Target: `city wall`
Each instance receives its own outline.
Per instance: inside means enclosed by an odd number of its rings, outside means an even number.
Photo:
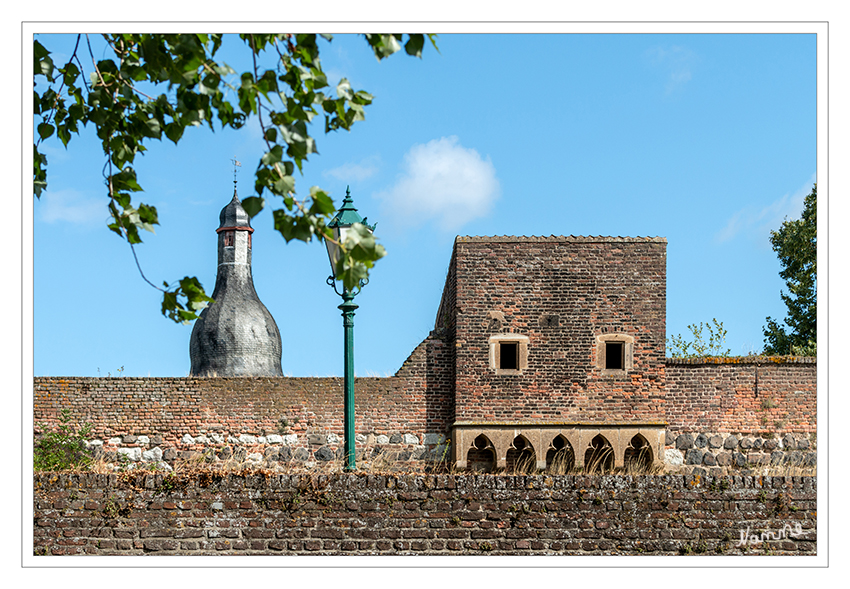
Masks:
[[[816,477],[601,476],[381,475],[305,475],[257,474],[216,476],[59,474],[35,474],[34,553],[38,555],[549,555],[811,555],[817,554]]]

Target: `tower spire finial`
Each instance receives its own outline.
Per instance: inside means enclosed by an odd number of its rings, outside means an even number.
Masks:
[[[236,195],[237,177],[237,167],[241,167],[241,163],[235,157],[230,160],[233,164],[234,184],[234,195]]]

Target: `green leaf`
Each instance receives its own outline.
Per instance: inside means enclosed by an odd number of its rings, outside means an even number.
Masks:
[[[313,204],[310,209],[311,212],[317,215],[329,215],[335,211],[335,207],[331,198],[323,191],[314,186],[311,189],[310,193],[313,200]]]
[[[408,42],[405,45],[405,50],[408,55],[410,55],[421,58],[422,50],[424,46],[424,35],[420,34],[410,34]]]
[[[255,197],[251,196],[253,197],[248,197],[242,200],[242,207],[252,219],[255,216],[263,209],[265,202],[261,197]]]
[[[39,134],[42,139],[46,139],[52,135],[54,131],[54,127],[48,123],[43,122],[38,125],[37,129]]]

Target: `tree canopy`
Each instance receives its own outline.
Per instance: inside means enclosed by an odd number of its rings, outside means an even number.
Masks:
[[[253,69],[238,74],[216,56],[223,40],[222,34],[103,34],[111,53],[110,58],[95,60],[89,35],[78,35],[69,61],[60,67],[54,64],[50,51],[34,38],[34,105],[35,125],[33,187],[36,198],[47,188],[47,156],[38,149],[43,142],[57,138],[67,148],[71,138],[89,124],[94,125],[106,159],[104,173],[110,218],[108,227],[133,247],[142,242],[140,230],[152,231],[159,221],[155,206],[133,201],[133,194],[143,190],[133,166],[136,156],[145,152],[150,141],[165,138],[177,144],[189,126],[242,128],[250,117],[257,116],[266,148],[255,169],[255,195],[242,200],[243,206],[252,218],[266,206],[266,195],[282,199],[282,207],[273,211],[274,227],[288,241],[334,240],[327,226],[336,209],[330,196],[315,186],[304,199],[296,197],[294,169],[301,171],[310,154],[317,153],[315,139],[310,135],[311,121],[321,113],[325,132],[350,129],[355,122],[365,120],[365,109],[374,97],[364,90],[354,90],[346,78],[341,78],[332,97],[320,60],[319,36],[330,43],[331,35],[297,34],[239,34],[252,56]],[[385,251],[368,231],[349,231],[335,272],[345,289],[354,290]],[[195,276],[188,276],[171,285],[156,286],[142,274],[145,281],[163,292],[162,314],[178,322],[192,321],[211,300]],[[427,38],[436,49],[435,36],[416,34],[365,34],[365,39],[378,61],[404,49],[407,55],[421,57]],[[270,70],[258,67],[259,56],[273,56],[276,65]],[[83,61],[92,64],[87,76]]]
[[[804,198],[804,209],[800,219],[784,221],[778,231],[771,231],[770,241],[779,258],[782,269],[779,274],[786,282],[788,293],[781,292],[781,297],[787,308],[787,314],[783,326],[770,317],[766,318],[766,325],[763,330],[765,338],[765,354],[786,354],[812,356],[816,355],[817,331],[817,184],[813,185],[811,193]]]

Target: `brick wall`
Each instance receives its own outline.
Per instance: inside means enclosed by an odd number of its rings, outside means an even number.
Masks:
[[[817,424],[817,358],[760,357],[754,358],[669,359],[666,363],[666,412],[669,430],[687,432],[736,432],[740,433],[773,432],[815,433]]]
[[[34,553],[54,555],[89,554],[99,555],[394,554],[480,555],[489,554],[637,555],[720,554],[816,554],[816,477],[727,477],[673,476],[655,477],[384,475],[213,475],[109,475],[39,474],[34,477]],[[739,547],[742,533],[753,537],[769,531],[775,539]]]
[[[276,434],[282,417],[288,422],[287,433],[299,435],[314,433],[333,433],[342,438],[343,399],[341,378],[239,377],[127,378],[37,377],[34,381],[34,423],[50,429],[57,425],[61,409],[69,409],[74,424],[90,422],[94,425],[92,437],[102,439],[130,434],[162,437],[162,447],[178,445],[183,436],[215,433],[224,436]],[[447,363],[446,344],[438,338],[429,337],[415,349],[396,376],[387,378],[357,378],[355,384],[356,434],[367,435],[446,433],[453,410],[450,369]]]
[[[663,421],[664,351],[666,308],[666,242],[663,238],[525,237],[484,238],[460,237],[455,242],[456,274],[456,403],[457,421]],[[528,336],[528,364],[522,375],[496,375],[489,365],[489,336],[512,333]],[[616,333],[634,337],[634,368],[620,376],[605,376],[597,367],[597,336]]]

